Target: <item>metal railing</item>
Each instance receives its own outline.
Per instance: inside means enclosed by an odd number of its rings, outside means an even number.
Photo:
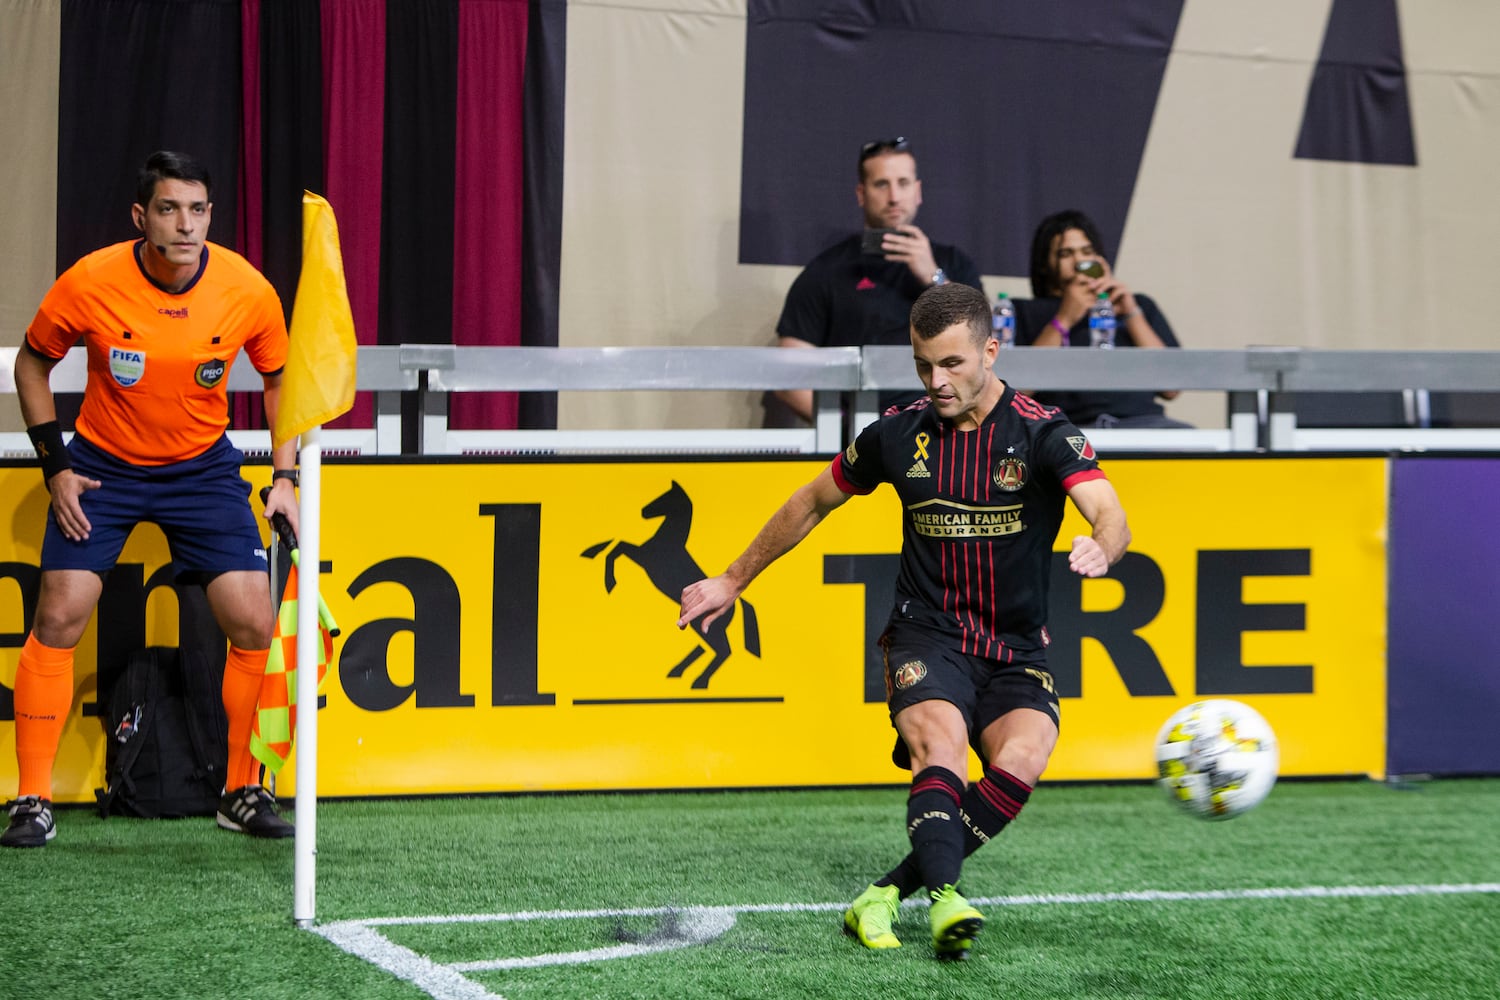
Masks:
[[[668,347],[549,348],[406,345],[359,348],[357,388],[376,394],[372,428],[324,431],[323,442],[329,453],[402,454],[402,394],[414,394],[416,454],[509,453],[603,454],[738,453],[831,454],[876,414],[880,390],[921,389],[907,347],[883,347],[786,350],[776,348]],[[1314,450],[1500,450],[1500,426],[1435,428],[1414,417],[1393,427],[1298,427],[1297,393],[1406,393],[1412,414],[1423,414],[1433,393],[1493,393],[1500,416],[1500,351],[1344,351],[1254,346],[1242,350],[1073,350],[1019,349],[1002,352],[996,371],[1010,383],[1029,391],[1158,390],[1214,391],[1227,393],[1227,427],[1212,429],[1088,429],[1099,451],[1292,452]],[[806,429],[562,430],[456,430],[448,428],[448,403],[452,393],[488,391],[752,391],[803,388],[815,392],[815,421]],[[82,392],[87,374],[81,350],[75,350],[53,371],[54,392]],[[259,391],[261,380],[247,360],[232,368],[229,391]],[[263,431],[231,431],[237,445],[248,452],[269,451],[269,434]],[[12,394],[15,348],[0,349],[0,396]],[[0,435],[0,452],[13,458],[31,455],[25,434]]]

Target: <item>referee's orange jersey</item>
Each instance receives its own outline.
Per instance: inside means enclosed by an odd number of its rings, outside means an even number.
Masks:
[[[277,374],[287,364],[288,336],[278,295],[266,279],[243,257],[217,244],[207,244],[198,276],[181,293],[167,292],[147,277],[138,259],[140,240],[115,244],[87,255],[61,275],[45,297],[27,332],[28,345],[43,356],[60,359],[81,339],[87,351],[88,379],[76,430],[91,443],[128,462],[151,467],[198,456],[222,437],[229,424],[227,393],[228,373],[242,346],[260,374]]]

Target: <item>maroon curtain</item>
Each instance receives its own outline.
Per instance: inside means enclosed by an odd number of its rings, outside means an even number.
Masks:
[[[343,0],[322,5],[323,112],[326,189],[323,193],[335,210],[350,302],[359,344],[372,345],[378,342],[383,142],[384,137],[386,24],[384,0]],[[371,393],[358,393],[352,412],[330,424],[334,427],[369,427],[374,423]]]
[[[528,12],[528,0],[459,0],[455,176],[453,342],[462,345],[517,345],[521,343],[522,207],[523,181],[523,94]],[[450,401],[450,427],[466,428],[517,427],[517,396],[513,393],[456,394]]]
[[[178,148],[206,162],[216,177],[214,239],[243,253],[272,281],[290,313],[301,264],[301,193],[304,187],[325,195],[336,211],[357,337],[361,344],[556,345],[562,166],[561,140],[566,8],[564,0],[118,0],[106,4],[72,0],[64,5],[59,86],[58,268],[105,243],[127,237],[135,169],[154,148]],[[554,405],[495,392],[454,397],[451,424],[464,428],[513,428],[523,413],[530,427],[556,426]],[[259,393],[241,393],[231,402],[234,427],[264,427]],[[372,426],[373,401],[362,392],[352,412],[331,426]]]

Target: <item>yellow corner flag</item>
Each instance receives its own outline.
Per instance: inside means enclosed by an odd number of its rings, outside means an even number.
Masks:
[[[355,394],[357,341],[346,287],[336,221],[332,208],[323,197],[304,191],[303,257],[290,328],[290,346],[278,411],[272,430],[273,448],[350,410]]]

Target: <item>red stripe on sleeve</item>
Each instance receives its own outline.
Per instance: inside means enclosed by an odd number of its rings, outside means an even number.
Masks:
[[[843,457],[841,453],[832,460],[830,467],[835,483],[842,492],[852,495],[869,495],[875,488],[864,488],[856,486],[847,479],[842,469]]]
[[[1108,478],[1102,469],[1095,468],[1078,472],[1065,478],[1062,482],[1063,490],[1068,490],[1078,483],[1099,479],[1104,479]]]

